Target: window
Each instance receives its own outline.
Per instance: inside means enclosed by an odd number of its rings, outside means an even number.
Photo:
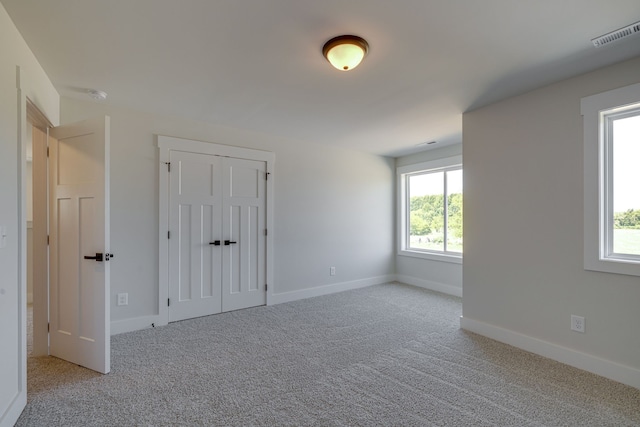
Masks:
[[[640,84],[638,84],[581,99],[584,124],[584,145],[585,155],[584,166],[585,188],[585,237],[584,260],[585,269],[640,276],[640,191],[638,191],[640,180],[640,170],[638,166],[640,159]]]
[[[463,190],[461,157],[458,156],[424,163],[401,167],[397,170],[399,189],[399,233],[399,254],[430,259],[460,263],[462,258],[462,200]]]
[[[640,159],[640,103],[619,112],[603,113],[604,128],[605,160],[605,177],[606,202],[605,238],[606,244],[605,256],[627,260],[640,261],[640,170],[638,166]]]

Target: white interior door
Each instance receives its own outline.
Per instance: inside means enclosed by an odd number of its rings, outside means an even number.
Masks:
[[[224,247],[222,243],[222,207],[220,194],[222,189],[221,174],[221,158],[217,156],[176,151],[172,151],[170,157],[172,168],[170,176],[170,228],[174,233],[169,242],[170,276],[170,285],[169,296],[170,300],[169,321],[175,321],[218,313],[222,311],[221,286],[222,275],[221,270],[222,251]]]
[[[169,322],[266,304],[266,163],[262,161],[246,160],[214,155],[171,150],[169,156],[171,168],[169,180],[169,226],[170,230],[169,249]]]
[[[225,235],[225,242],[229,241],[230,245],[223,251],[223,278],[222,311],[228,311],[266,304],[265,281],[265,246],[265,195],[266,163],[261,161],[230,158],[223,158],[223,178],[223,231]]]
[[[110,352],[109,273],[110,269],[109,210],[109,117],[53,128],[50,132],[49,148],[50,158],[49,166],[50,206],[50,353],[54,356],[105,374],[110,371]]]

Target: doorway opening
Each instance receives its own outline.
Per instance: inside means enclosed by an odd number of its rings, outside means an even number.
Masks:
[[[28,355],[42,356],[49,354],[48,329],[49,316],[48,309],[48,255],[47,232],[48,227],[47,188],[47,140],[48,130],[53,125],[27,97],[27,110],[26,137],[23,142],[25,153],[25,184],[22,196],[26,201],[26,208],[27,290],[28,317],[27,330]]]
[[[22,177],[20,187],[23,211],[24,272],[26,276],[23,285],[31,296],[31,308],[25,300],[21,309],[26,311],[27,324],[22,330],[32,345],[23,363],[28,355],[39,356],[51,355],[102,373],[108,373],[110,368],[109,275],[110,244],[109,239],[109,138],[110,120],[109,116],[61,126],[53,127],[39,110],[27,98],[26,103],[27,115],[21,141],[21,163]],[[27,327],[29,311],[33,313],[31,327]]]

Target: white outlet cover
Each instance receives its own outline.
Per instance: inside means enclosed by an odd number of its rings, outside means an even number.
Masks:
[[[581,316],[571,315],[571,330],[574,331],[582,333],[586,332],[585,331],[585,318]]]

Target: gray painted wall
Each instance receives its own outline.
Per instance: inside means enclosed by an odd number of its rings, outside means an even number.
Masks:
[[[173,117],[165,117],[64,98],[60,101],[62,124],[106,114],[111,115],[111,215],[112,249],[116,256],[111,267],[112,321],[156,315],[158,295],[158,157],[154,134],[159,134],[275,152],[275,228],[272,232],[275,248],[275,293],[283,293],[390,275],[395,273],[393,243],[394,193],[393,189],[394,163],[393,159],[328,146],[280,140],[250,132],[214,126]],[[115,306],[115,295],[120,292],[129,292],[129,306]],[[330,266],[336,266],[336,276],[329,276]]]
[[[640,309],[640,278],[583,270],[583,138],[580,99],[585,96],[640,82],[640,57],[631,60],[557,83],[465,114],[463,118],[464,194],[464,317],[512,331],[634,368],[640,368]],[[570,331],[570,314],[585,316],[586,334]]]

